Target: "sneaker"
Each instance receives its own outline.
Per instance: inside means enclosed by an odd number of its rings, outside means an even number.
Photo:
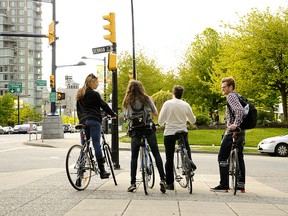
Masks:
[[[241,193],[245,193],[245,184],[243,182],[239,182],[237,185],[237,190],[240,190]]]
[[[160,183],[160,191],[163,193],[167,192],[166,191],[166,184],[165,180],[161,180]]]
[[[166,186],[166,190],[174,190],[174,184],[173,183],[171,184],[167,184]]]
[[[129,192],[134,192],[135,189],[136,191],[136,184],[131,184],[129,188],[126,190]]]
[[[75,184],[77,187],[81,187],[81,178],[80,177],[78,178],[77,179],[76,181]]]
[[[219,185],[213,188],[210,188],[210,191],[218,192],[216,191],[222,192],[220,191],[228,192],[229,188],[221,186],[222,185]]]

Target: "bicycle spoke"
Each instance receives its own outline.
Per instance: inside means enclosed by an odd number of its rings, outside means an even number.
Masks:
[[[66,173],[69,181],[72,186],[77,190],[83,190],[87,188],[90,182],[91,176],[91,165],[89,157],[83,150],[82,146],[78,145],[73,145],[68,151],[66,158]]]

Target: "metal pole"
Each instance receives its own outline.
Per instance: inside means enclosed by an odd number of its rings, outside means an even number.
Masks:
[[[18,103],[17,101],[18,105],[17,104],[18,107],[18,125],[20,125],[20,98],[19,93],[17,97]]]
[[[106,57],[103,58],[104,64],[104,70],[103,68],[104,76],[103,74],[104,78],[104,100],[106,103],[106,80],[107,82],[106,75]]]
[[[55,23],[55,30],[54,28],[55,39],[54,43],[52,43],[52,75],[54,75],[54,88],[51,89],[51,92],[56,92],[56,3],[55,1],[57,0],[51,0],[51,1],[53,8],[53,20]],[[55,102],[51,102],[51,114],[54,115],[55,115],[56,111],[56,104]]]
[[[131,7],[132,23],[132,53],[133,57],[132,55],[133,72],[133,77],[136,81],[136,75],[137,77],[136,70],[136,66],[135,51],[135,42],[134,27],[134,13],[133,0],[131,0]]]
[[[112,157],[115,164],[114,165],[115,169],[120,169],[119,158],[119,138],[118,119],[118,84],[117,73],[117,69],[113,70],[112,71],[112,109],[117,115],[115,119],[112,119],[112,128],[111,133],[112,131],[111,141]],[[112,51],[115,53],[117,53],[117,44],[115,43],[113,43],[112,47]]]

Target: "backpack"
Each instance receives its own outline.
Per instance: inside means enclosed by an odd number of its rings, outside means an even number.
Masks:
[[[254,105],[245,98],[237,94],[239,101],[244,109],[244,118],[240,126],[241,129],[251,129],[256,127],[257,123],[257,110]],[[231,109],[231,108],[229,104],[227,103],[229,109],[232,114]]]
[[[150,121],[149,122],[150,116],[145,110],[144,105],[144,104],[140,107],[142,108],[137,109],[132,106],[131,105],[132,110],[131,117],[129,119],[129,124],[130,130],[141,128],[145,127],[145,126],[149,125]]]

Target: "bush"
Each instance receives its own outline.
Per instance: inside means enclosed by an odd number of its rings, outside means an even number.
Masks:
[[[269,122],[273,122],[274,116],[274,114],[273,113],[261,110],[258,110],[257,117],[258,117],[257,124],[260,125],[265,125],[271,123]]]
[[[210,122],[210,120],[208,116],[203,114],[199,114],[197,115],[196,116],[196,125],[199,126],[208,126]]]

